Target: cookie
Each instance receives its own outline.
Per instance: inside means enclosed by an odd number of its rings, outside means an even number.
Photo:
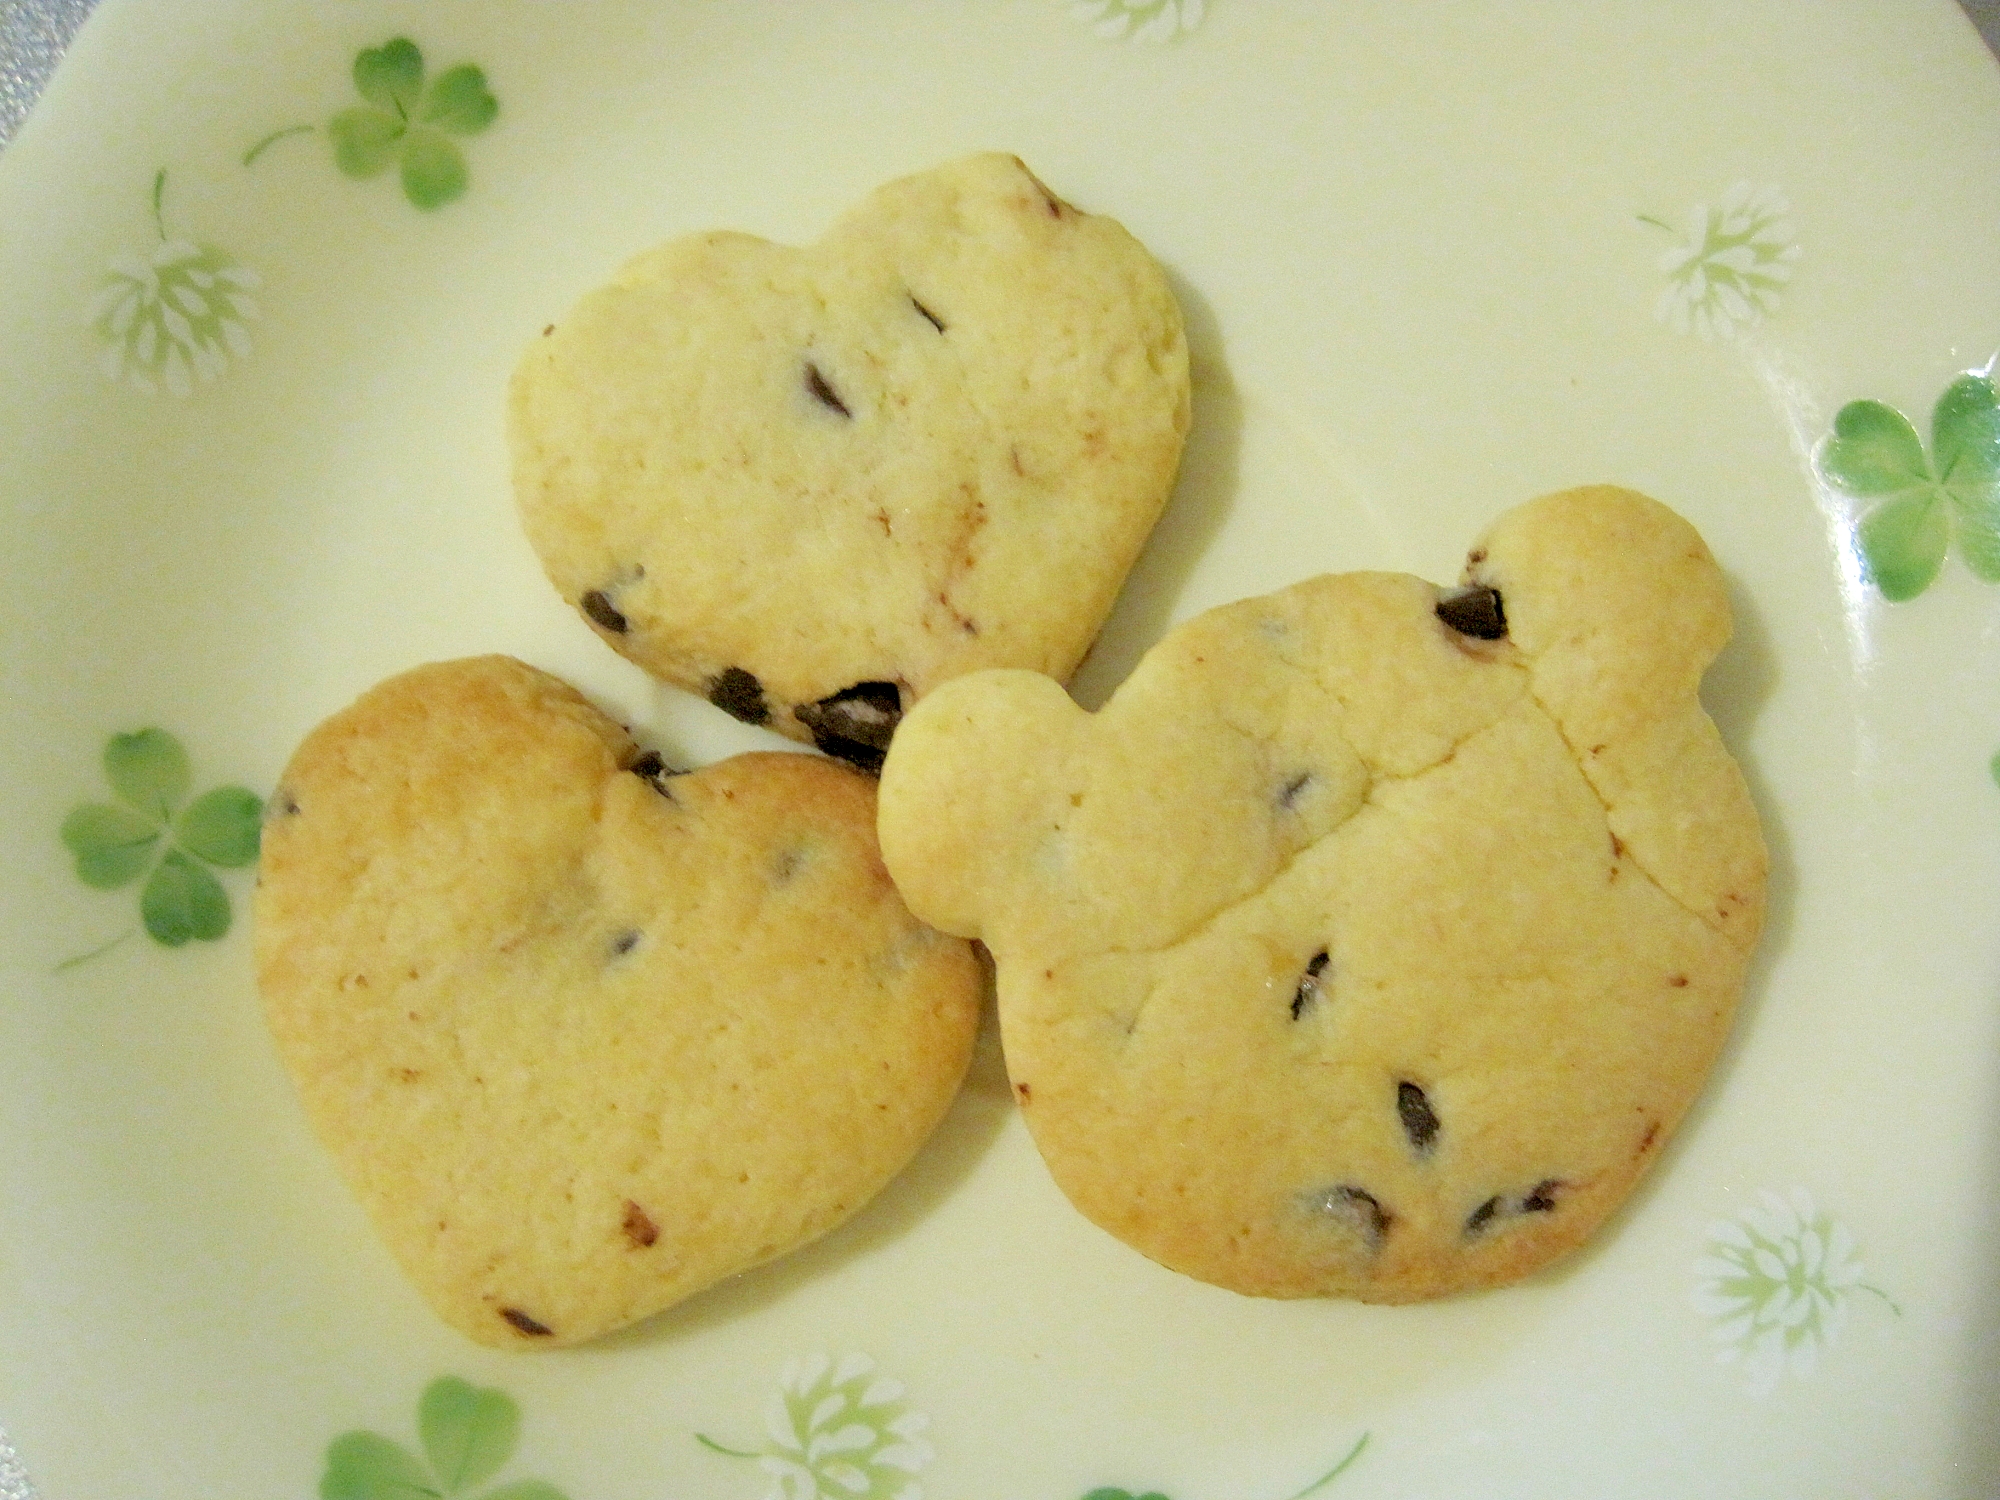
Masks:
[[[812,754],[758,753],[676,775],[565,684],[509,658],[489,657],[424,666],[377,686],[304,739],[271,801],[254,906],[256,968],[271,1031],[312,1123],[408,1276],[447,1322],[483,1344],[526,1348],[575,1344],[651,1315],[715,1281],[810,1241],[858,1210],[904,1166],[945,1112],[968,1064],[983,983],[969,947],[913,920],[882,869],[873,833],[874,785],[863,773]]]
[[[1066,680],[1094,638],[1171,489],[1191,415],[1188,358],[1179,309],[1160,266],[1120,224],[1063,203],[1013,157],[988,153],[882,186],[807,249],[724,231],[681,238],[637,257],[531,345],[512,378],[508,412],[514,486],[525,530],[555,586],[605,640],[657,677],[703,695],[731,713],[873,768],[903,709],[942,680],[974,668],[1016,665]]]
[[[1746,784],[1696,697],[1701,676],[1731,631],[1724,580],[1698,533],[1663,505],[1628,491],[1596,487],[1542,498],[1504,516],[1471,554],[1462,586],[1446,590],[1393,573],[1328,576],[1208,612],[1170,633],[1094,716],[1038,674],[988,671],[946,683],[904,721],[883,770],[879,825],[886,862],[913,910],[944,930],[985,940],[997,960],[1002,1040],[1020,1108],[1056,1181],[1086,1216],[1163,1265],[1247,1294],[1411,1301],[1517,1280],[1580,1244],[1622,1200],[1683,1118],[1728,1031],[1763,916],[1767,858]]]

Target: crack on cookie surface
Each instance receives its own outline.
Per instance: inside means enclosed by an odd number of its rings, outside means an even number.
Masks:
[[[946,539],[934,578],[936,583],[935,602],[947,615],[952,629],[965,636],[976,637],[980,632],[977,620],[960,606],[953,596],[978,566],[980,561],[975,555],[975,543],[990,519],[989,507],[975,483],[967,480],[960,487],[959,524]]]
[[[1464,733],[1434,759],[1412,771],[1392,771],[1358,750],[1341,725],[1329,726],[1369,774],[1369,789],[1355,812],[1375,802],[1377,790],[1385,784],[1410,784],[1453,761],[1462,749],[1503,720],[1521,698],[1529,699],[1555,732],[1573,764],[1603,811],[1608,836],[1615,840],[1633,868],[1671,903],[1738,946],[1748,946],[1722,916],[1688,902],[1666,887],[1628,843],[1610,829],[1615,806],[1607,800],[1589,771],[1590,753],[1570,739],[1560,719],[1538,692],[1537,675],[1541,652],[1529,652],[1510,637],[1505,637],[1509,657],[1482,658],[1520,673],[1522,690],[1515,700],[1495,711],[1489,719]],[[1274,649],[1273,662],[1303,677],[1347,712],[1348,704],[1316,671]],[[1318,840],[1337,832],[1349,820],[1345,819],[1293,854],[1293,860],[1304,857]],[[1253,732],[1231,723],[1230,728],[1254,737]],[[1285,873],[1282,867],[1271,876],[1272,884]],[[1265,634],[1276,642],[1277,634],[1267,630]]]
[[[1246,891],[1221,902],[1190,921],[1184,929],[1155,944],[1140,946],[1108,944],[1097,950],[1106,956],[1135,957],[1168,955],[1199,940],[1234,913],[1263,900],[1301,864],[1314,856],[1327,841],[1337,836],[1362,812],[1383,807],[1378,793],[1386,786],[1407,786],[1454,762],[1465,746],[1496,728],[1513,709],[1512,703],[1495,714],[1492,720],[1468,732],[1430,763],[1406,775],[1387,772],[1360,756],[1342,734],[1341,742],[1368,773],[1368,788],[1349,813],[1281,858],[1267,876]],[[1225,714],[1224,723],[1235,732],[1260,743],[1264,738],[1228,720]],[[1058,826],[1058,832],[1067,838],[1067,824]]]
[[[1658,878],[1628,840],[1620,837],[1610,826],[1617,807],[1605,795],[1590,773],[1589,764],[1594,752],[1590,749],[1581,750],[1569,736],[1560,718],[1534,689],[1531,669],[1529,697],[1567,750],[1571,762],[1603,813],[1607,833],[1615,845],[1616,857],[1626,862],[1663,898],[1738,949],[1746,950],[1754,945],[1756,935],[1754,931],[1745,936],[1715,911],[1689,902]]]
[[[940,316],[913,293],[908,293],[908,298],[911,304],[920,315],[931,324],[938,334],[942,335],[947,332],[947,325]]]

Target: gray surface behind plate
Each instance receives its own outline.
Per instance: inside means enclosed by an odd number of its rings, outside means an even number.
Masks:
[[[92,0],[0,0],[0,144],[11,138],[25,118],[69,42],[91,8]],[[0,1467],[0,1479],[4,1479],[4,1467]]]
[[[72,37],[88,13],[94,0],[0,0],[0,147],[18,130]],[[0,1500],[40,1500],[4,1432],[0,1429]],[[2000,0],[1959,0],[1991,49],[2000,57]]]

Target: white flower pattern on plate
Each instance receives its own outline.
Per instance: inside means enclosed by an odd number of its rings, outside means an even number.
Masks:
[[[1789,219],[1790,205],[1778,189],[1739,183],[1730,188],[1715,208],[1696,206],[1683,242],[1663,254],[1657,264],[1668,280],[1655,306],[1656,316],[1680,333],[1693,332],[1710,341],[1729,339],[1776,310],[1779,290],[1789,280],[1801,252]]]
[[[780,1394],[767,1416],[768,1445],[758,1462],[775,1480],[767,1500],[921,1500],[922,1490],[915,1477],[934,1457],[934,1449],[920,1436],[930,1419],[907,1408],[902,1383],[878,1375],[872,1358],[850,1353],[836,1362],[823,1355],[789,1365],[783,1374]]]
[[[1147,41],[1164,42],[1199,27],[1205,15],[1206,0],[1066,0],[1069,10],[1101,36],[1112,39],[1134,38]]]
[[[1710,1226],[1707,1252],[1695,1262],[1694,1306],[1713,1321],[1719,1363],[1741,1363],[1752,1390],[1766,1393],[1787,1373],[1802,1377],[1813,1372],[1821,1353],[1832,1346],[1847,1316],[1849,1302],[1857,1289],[1874,1293],[1899,1312],[1885,1294],[1863,1282],[1864,1269],[1856,1243],[1844,1226],[1820,1211],[1803,1187],[1786,1194],[1764,1191],[1755,1207]]]
[[[89,321],[105,344],[104,369],[109,378],[127,380],[147,392],[163,388],[183,397],[249,353],[251,345],[247,324],[259,317],[259,308],[250,295],[260,278],[219,250],[180,239],[166,239],[149,254],[116,260],[90,310]]]

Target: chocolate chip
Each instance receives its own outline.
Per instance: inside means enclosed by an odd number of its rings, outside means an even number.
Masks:
[[[1295,1021],[1301,1018],[1304,1012],[1317,1003],[1323,991],[1322,976],[1329,962],[1329,953],[1323,949],[1309,962],[1297,986],[1290,1007],[1291,1018]]]
[[[1423,1089],[1413,1082],[1403,1081],[1398,1084],[1397,1108],[1402,1127],[1413,1149],[1420,1155],[1428,1154],[1434,1147],[1441,1125]]]
[[[769,720],[769,712],[759,680],[752,674],[739,667],[731,666],[707,682],[707,695],[710,702],[743,722],[761,726]]]
[[[499,1310],[501,1316],[521,1334],[531,1337],[553,1337],[553,1330],[538,1321],[527,1313],[515,1308],[507,1307]]]
[[[1507,626],[1501,594],[1496,589],[1473,585],[1452,590],[1441,595],[1436,606],[1436,614],[1444,624],[1461,634],[1481,640],[1497,640],[1507,635]]]
[[[822,751],[870,771],[879,771],[902,713],[900,691],[890,682],[864,682],[794,710],[796,716],[812,733],[814,742]]]
[[[909,298],[910,302],[921,315],[941,334],[945,332],[946,326],[936,313],[919,300],[912,294]]]
[[[656,791],[672,800],[672,792],[666,784],[668,779],[685,773],[667,764],[662,756],[656,751],[647,751],[625,768],[649,783]]]
[[[807,388],[814,398],[844,418],[852,419],[852,412],[831,385],[815,363],[808,361],[805,367]]]
[[[1502,1206],[1500,1198],[1496,1196],[1488,1199],[1474,1210],[1465,1221],[1463,1233],[1468,1237],[1476,1237],[1499,1212]]]
[[[1556,1195],[1565,1185],[1558,1180],[1550,1179],[1537,1184],[1520,1202],[1520,1211],[1524,1213],[1541,1213],[1553,1211],[1557,1207]]]
[[[1351,1227],[1367,1241],[1371,1249],[1379,1249],[1394,1221],[1394,1217],[1373,1194],[1352,1185],[1341,1185],[1326,1190],[1312,1199],[1312,1206],[1325,1215]]]
[[[591,620],[605,630],[614,634],[625,634],[629,628],[629,623],[625,615],[614,606],[606,592],[599,590],[592,590],[584,594],[579,602],[582,610]]]
[[[1519,1199],[1510,1201],[1507,1197],[1497,1195],[1488,1199],[1470,1214],[1464,1224],[1464,1235],[1472,1239],[1485,1231],[1497,1217],[1553,1212],[1557,1205],[1557,1195],[1566,1185],[1558,1179],[1545,1179]]]
[[[624,1202],[624,1211],[621,1226],[623,1233],[635,1248],[648,1248],[655,1244],[660,1236],[658,1228],[641,1206],[629,1199]]]

